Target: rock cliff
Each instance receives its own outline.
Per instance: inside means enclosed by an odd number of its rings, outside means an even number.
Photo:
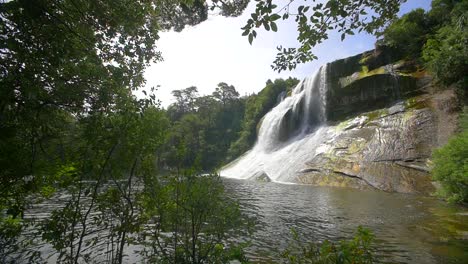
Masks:
[[[439,91],[432,83],[431,77],[417,64],[403,60],[397,53],[388,49],[383,49],[366,52],[346,59],[336,61],[328,65],[328,89],[326,98],[326,115],[329,124],[334,131],[333,137],[319,147],[311,160],[306,161],[307,167],[298,174],[297,182],[308,184],[362,188],[372,188],[393,192],[429,194],[435,190],[430,177],[430,157],[433,149],[445,144],[456,128],[457,110],[457,101],[455,93],[451,90]]]

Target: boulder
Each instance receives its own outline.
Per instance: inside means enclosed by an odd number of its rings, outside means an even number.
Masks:
[[[263,171],[259,171],[250,177],[249,180],[253,180],[261,182],[271,182],[271,180],[267,173]]]

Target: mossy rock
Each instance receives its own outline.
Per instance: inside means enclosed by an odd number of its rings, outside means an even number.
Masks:
[[[408,109],[421,109],[425,108],[430,107],[430,106],[429,102],[426,99],[422,98],[414,97],[406,100],[405,101],[405,107]]]
[[[389,74],[376,74],[359,79],[342,88],[339,84],[332,84],[328,91],[327,102],[327,118],[331,121],[339,121],[358,114],[364,112],[372,111],[376,109],[381,109],[391,105],[397,101],[422,93],[418,88],[417,81],[414,77],[400,76],[398,78]]]
[[[329,88],[327,92],[327,119],[330,121],[340,121],[353,116],[366,112],[387,107],[398,101],[413,97],[422,94],[421,85],[418,81],[427,75],[423,69],[415,62],[403,60],[403,58],[398,51],[388,47],[379,47],[375,50],[368,51],[345,59],[335,61],[329,64],[327,71]]]

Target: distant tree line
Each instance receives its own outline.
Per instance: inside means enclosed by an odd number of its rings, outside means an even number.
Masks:
[[[203,170],[208,171],[216,169],[239,156],[254,145],[257,134],[257,126],[262,117],[278,103],[278,96],[282,93],[286,94],[290,90],[298,83],[297,79],[290,78],[286,80],[278,79],[273,82],[269,80],[266,85],[259,93],[241,97],[234,86],[220,82],[211,95],[199,96],[197,88],[192,86],[182,90],[176,90],[172,92],[176,102],[167,107],[167,115],[172,126],[164,154],[161,158],[162,166],[172,167],[181,160],[176,154],[178,144],[183,142],[187,149],[186,154],[183,158],[183,165],[196,164]]]

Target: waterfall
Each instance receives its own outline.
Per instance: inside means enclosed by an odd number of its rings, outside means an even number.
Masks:
[[[327,137],[328,131],[325,126],[326,116],[327,69],[326,64],[310,77],[304,79],[294,88],[290,96],[282,99],[277,106],[265,115],[259,129],[257,141],[254,147],[236,160],[224,167],[220,172],[222,177],[245,179],[268,176],[272,181],[283,182],[293,182],[295,177],[305,166],[305,162],[314,156],[320,145]]]

